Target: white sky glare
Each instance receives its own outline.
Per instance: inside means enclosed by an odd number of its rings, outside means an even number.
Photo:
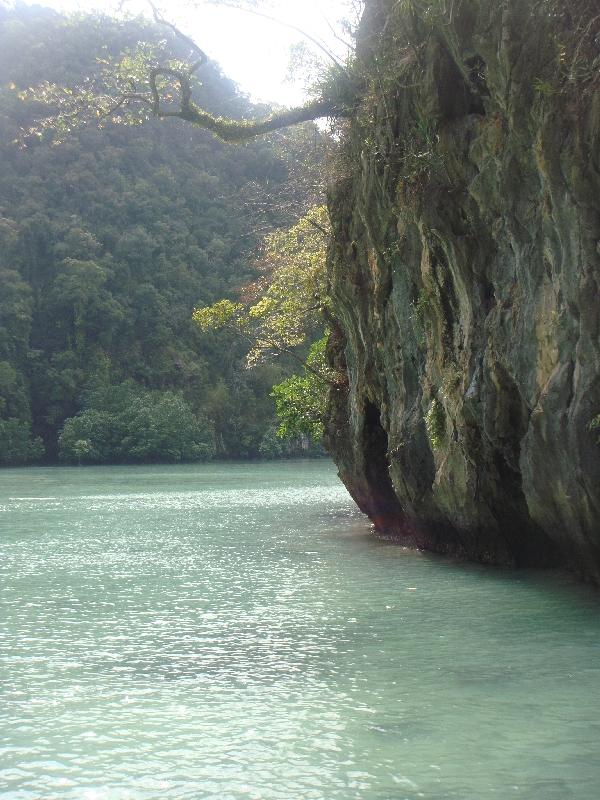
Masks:
[[[166,18],[192,37],[207,54],[220,64],[225,74],[236,82],[242,91],[249,94],[253,100],[274,102],[284,105],[294,105],[306,99],[301,80],[293,83],[286,81],[291,46],[303,40],[301,35],[279,24],[241,10],[211,4],[193,3],[183,0],[159,0],[158,5]],[[338,29],[338,21],[349,14],[349,0],[278,0],[265,9],[279,19],[297,26],[314,37],[325,41],[329,48],[342,56],[344,49],[333,33],[331,28]],[[115,14],[119,4],[117,0],[37,0],[36,4],[67,12],[71,11],[90,12],[96,10]],[[125,7],[129,13],[149,15],[149,8],[145,0],[130,0]],[[35,0],[27,0],[27,5],[33,5]]]

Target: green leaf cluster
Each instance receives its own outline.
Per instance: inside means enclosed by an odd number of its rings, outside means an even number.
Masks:
[[[40,459],[43,445],[48,462],[58,460],[61,431],[74,461],[113,458],[153,459],[166,447],[141,445],[141,432],[127,452],[117,452],[103,414],[110,412],[90,402],[86,395],[92,385],[119,386],[131,380],[154,400],[127,425],[150,424],[160,408],[173,408],[179,396],[196,419],[208,420],[218,456],[234,458],[257,457],[266,434],[276,423],[269,389],[291,372],[289,364],[264,364],[250,374],[245,368],[249,344],[226,332],[218,336],[205,335],[191,318],[194,307],[209,306],[264,277],[255,259],[264,234],[291,225],[311,192],[298,181],[297,152],[305,163],[319,136],[315,130],[296,129],[288,141],[284,132],[235,148],[179,121],[134,127],[107,125],[101,132],[91,125],[63,138],[48,130],[23,148],[14,143],[39,115],[41,106],[27,89],[39,85],[74,86],[87,74],[94,81],[124,53],[121,78],[136,80],[159,48],[176,60],[181,55],[161,30],[135,19],[121,24],[104,17],[84,16],[72,19],[20,4],[12,10],[0,8],[0,365],[0,464],[18,464]],[[240,96],[215,65],[204,66],[202,86],[195,87],[204,108],[240,117],[265,113]],[[296,188],[292,209],[277,203],[289,180]],[[168,458],[184,457],[179,444]],[[169,400],[165,407],[156,404],[161,394]],[[180,405],[184,425],[187,413]]]
[[[201,331],[205,332],[213,330],[219,330],[230,325],[240,325],[240,314],[243,310],[243,305],[239,303],[235,303],[227,299],[223,299],[210,306],[195,309],[192,316]]]
[[[203,461],[215,456],[213,432],[208,421],[197,418],[180,393],[149,391],[137,386],[130,380],[118,386],[101,387],[87,396],[88,407],[75,416],[67,420],[59,437],[59,452],[61,460],[70,463],[106,463]]]
[[[323,324],[323,313],[329,304],[326,282],[326,251],[330,229],[329,217],[325,206],[314,206],[298,222],[289,228],[276,231],[267,236],[261,261],[262,274],[254,289],[256,297],[245,305],[222,299],[211,305],[195,309],[193,319],[202,332],[226,329],[241,335],[252,344],[246,359],[248,366],[253,367],[275,354],[289,353],[305,343]]]
[[[443,446],[446,436],[446,418],[444,408],[441,402],[435,397],[431,402],[424,418],[427,433],[431,446],[434,450],[438,450]]]
[[[326,349],[329,333],[311,346],[303,373],[294,375],[273,387],[272,396],[274,398],[279,425],[277,436],[284,438],[307,436],[316,442],[322,439],[324,431],[323,421],[325,417],[329,383],[326,378],[328,371],[326,360]]]
[[[309,334],[322,324],[323,312],[329,303],[326,282],[326,250],[331,227],[326,206],[318,206],[310,209],[307,214],[289,229],[272,233],[266,239],[264,263],[267,268],[267,287],[260,297],[248,310],[249,321],[255,323],[255,342],[248,356],[248,365],[258,364],[265,354],[291,349],[303,344]]]

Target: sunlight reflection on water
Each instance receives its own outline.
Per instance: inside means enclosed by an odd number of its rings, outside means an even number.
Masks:
[[[598,699],[600,671],[600,623],[597,595],[563,578],[459,565],[376,541],[326,462],[189,467],[5,470],[0,475],[1,619],[0,638],[0,791],[2,798],[144,799],[156,797],[282,800],[438,800],[518,797],[527,800],[596,800],[600,781]]]

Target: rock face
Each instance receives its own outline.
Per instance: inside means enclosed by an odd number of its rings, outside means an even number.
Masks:
[[[331,398],[327,439],[345,485],[379,531],[410,545],[484,561],[522,565],[563,565],[600,580],[600,446],[589,424],[600,412],[600,27],[597,1],[509,0],[370,0],[362,22],[356,59],[368,82],[360,111],[346,132],[340,179],[331,194],[330,207],[335,233],[329,267],[336,321],[330,343],[330,362],[344,376]]]

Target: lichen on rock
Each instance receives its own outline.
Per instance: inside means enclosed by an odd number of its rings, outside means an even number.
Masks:
[[[360,109],[345,135],[340,177],[329,198],[334,235],[328,264],[336,322],[329,349],[333,366],[346,372],[347,387],[333,389],[326,438],[348,489],[379,530],[412,545],[484,561],[522,565],[565,565],[600,580],[600,447],[589,423],[600,413],[600,22],[594,0],[578,0],[567,5],[553,0],[402,0],[369,0],[361,26],[356,57],[367,87]]]

